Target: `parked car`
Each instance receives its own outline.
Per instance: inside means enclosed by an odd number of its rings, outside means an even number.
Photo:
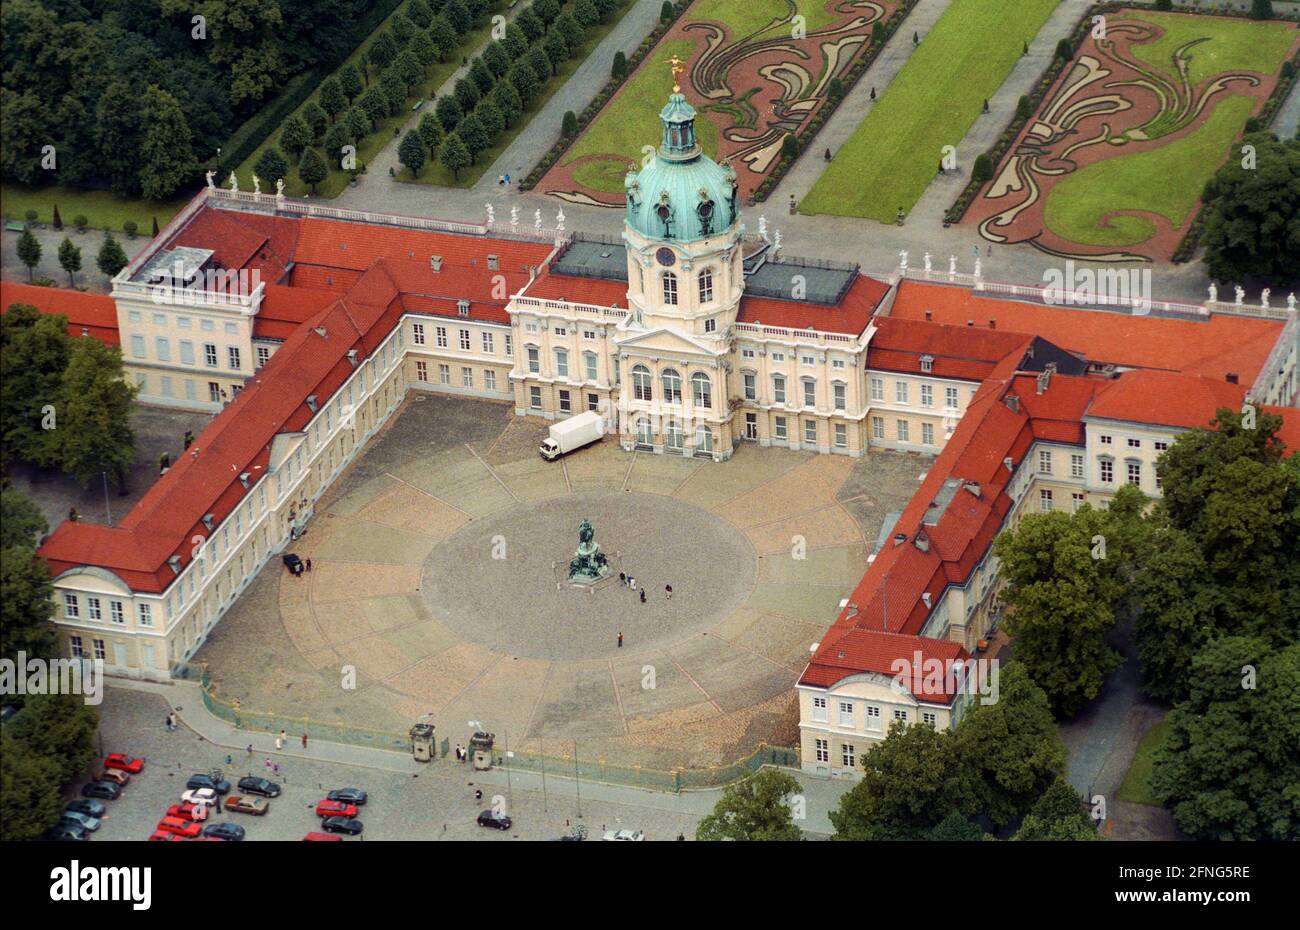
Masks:
[[[124,788],[130,782],[130,775],[123,771],[112,769],[103,769],[95,776],[95,780],[112,782]]]
[[[230,784],[225,779],[206,774],[195,774],[190,777],[186,785],[187,789],[201,789],[205,788],[212,789],[216,794],[225,795],[230,789]]]
[[[645,836],[642,830],[619,830],[617,831],[606,831],[601,839],[604,841],[645,841]]]
[[[253,776],[247,776],[239,780],[237,786],[239,790],[245,793],[258,795],[268,798],[274,798],[279,796],[281,792],[281,786],[264,778]]]
[[[79,826],[87,832],[93,832],[99,829],[101,822],[98,818],[77,812],[65,811],[61,816],[60,825],[74,825]]]
[[[78,825],[61,821],[60,823],[47,829],[42,835],[42,839],[46,841],[83,841],[89,839],[89,833]]]
[[[323,830],[330,833],[345,833],[351,835],[359,835],[364,827],[360,820],[341,816],[331,816],[325,818],[322,823]]]
[[[504,831],[511,829],[512,825],[512,819],[504,815],[500,815],[489,809],[481,812],[477,817],[476,821],[479,826],[492,828]]]
[[[207,825],[203,830],[203,836],[228,841],[239,841],[244,839],[245,835],[244,828],[236,824],[226,821]]]
[[[225,807],[226,811],[259,815],[265,815],[269,809],[269,802],[264,798],[260,798],[237,795],[231,795],[225,799]]]
[[[147,839],[150,841],[175,842],[184,842],[186,838],[160,829],[156,829]]]
[[[202,822],[207,820],[209,815],[209,806],[205,804],[197,804],[187,802],[179,804],[173,804],[168,808],[167,816],[173,817],[194,822]]]
[[[65,813],[74,813],[83,814],[98,819],[103,819],[107,811],[107,807],[103,802],[86,798],[72,800],[65,806]]]
[[[364,790],[353,787],[331,790],[326,796],[328,800],[337,801],[354,804],[358,806],[364,806],[367,801],[367,794]]]
[[[120,770],[130,774],[139,774],[144,766],[144,759],[134,758],[121,753],[111,753],[104,760],[104,769]]]
[[[87,798],[99,798],[107,800],[115,800],[120,797],[122,788],[114,782],[98,781],[92,781],[81,788],[81,794]]]
[[[282,561],[285,567],[294,575],[298,575],[303,572],[304,566],[301,558],[296,553],[285,553],[282,557]]]
[[[165,816],[157,826],[158,830],[180,836],[187,839],[191,839],[200,835],[202,831],[202,825],[191,821],[183,820],[177,817]]]
[[[313,831],[307,833],[303,838],[304,841],[311,841],[318,842],[322,841],[331,842],[342,842],[341,836],[320,832]]]
[[[209,788],[201,788],[185,791],[181,797],[182,803],[189,803],[199,805],[212,805],[218,803],[218,798],[215,792]]]
[[[349,818],[354,817],[358,814],[357,805],[339,801],[326,799],[319,802],[316,807],[316,814],[320,817],[340,817]]]

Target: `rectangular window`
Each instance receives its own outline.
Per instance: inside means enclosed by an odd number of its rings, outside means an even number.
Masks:
[[[205,366],[214,368],[218,366],[218,361],[217,348],[215,344],[204,344],[204,350]]]
[[[427,362],[417,360],[415,364],[417,380],[421,382],[428,382]]]
[[[923,712],[922,715],[923,722],[932,726],[935,726],[937,722],[937,717],[935,713],[929,712]]]
[[[704,328],[705,333],[712,333],[716,332],[717,326],[717,320],[714,318],[705,319]]]
[[[180,354],[180,359],[183,364],[189,365],[193,365],[195,361],[194,344],[186,339],[179,342]]]
[[[909,421],[903,420],[896,420],[896,432],[897,440],[905,442],[910,440],[909,429]]]
[[[773,399],[775,404],[783,404],[786,402],[785,377],[777,375],[773,379]]]
[[[777,416],[774,420],[774,434],[776,439],[786,440],[788,436],[787,418],[783,416]]]
[[[540,373],[540,360],[538,347],[530,346],[527,349],[528,372],[535,374]]]
[[[1141,448],[1141,440],[1134,438],[1127,438],[1127,446],[1130,448]]]
[[[1038,459],[1038,473],[1042,475],[1052,475],[1052,454],[1050,450],[1039,450]]]
[[[829,747],[828,740],[822,739],[815,739],[815,745],[816,761],[824,763],[829,762]],[[77,648],[80,649],[80,641],[77,637]]]
[[[538,386],[530,386],[530,405],[532,409],[541,409],[542,405],[542,399],[541,388]]]
[[[844,767],[850,768],[854,767],[856,758],[854,745],[850,744],[842,744],[842,762]]]
[[[211,332],[215,330],[215,326],[213,321],[209,319],[202,319],[200,327],[202,331]]]
[[[436,346],[439,348],[448,348],[448,337],[446,327],[438,326],[435,333],[436,337]]]
[[[1156,452],[1162,452],[1168,450],[1168,443],[1164,441],[1154,441],[1153,446]]]
[[[1080,479],[1084,477],[1084,456],[1081,454],[1071,454],[1070,459],[1070,477]]]
[[[864,709],[865,727],[868,731],[878,731],[882,729],[881,720],[881,707],[873,705],[866,705]]]
[[[569,374],[567,351],[558,348],[555,352],[556,373],[558,377],[563,377],[567,378]]]
[[[1113,462],[1106,459],[1099,460],[1100,472],[1100,481],[1107,484],[1113,483]]]
[[[168,376],[160,376],[160,391],[163,397],[173,397],[172,378]]]
[[[466,388],[473,388],[473,369],[469,367],[462,367],[462,386]]]
[[[218,382],[208,382],[209,400],[214,403],[219,403],[222,399],[222,393],[220,385]]]
[[[811,355],[800,355],[800,364],[805,367],[813,367],[815,364],[815,358]]]
[[[102,619],[100,598],[96,597],[87,597],[87,606],[88,610],[87,615],[88,619],[97,621]]]
[[[146,356],[145,347],[145,341],[143,335],[131,335],[131,349],[133,357],[142,359]]]
[[[584,340],[593,341],[596,339],[596,333],[594,330],[584,329],[582,332],[582,337]]]
[[[585,376],[587,380],[595,381],[598,380],[598,360],[595,353],[589,352],[584,354]]]
[[[909,403],[909,386],[907,382],[895,381],[895,402],[901,404],[905,404]]]
[[[571,398],[571,394],[569,390],[561,389],[559,392],[559,407],[561,412],[568,413],[572,412]]]
[[[238,347],[228,346],[228,353],[229,367],[233,370],[239,370],[241,367],[241,361],[240,350]]]
[[[425,344],[425,333],[423,324],[417,322],[412,324],[413,343],[418,346]]]
[[[785,356],[783,352],[774,351],[770,353],[770,357],[773,362],[785,362]]]
[[[1053,508],[1053,492],[1049,489],[1042,489],[1040,492],[1040,510],[1043,512],[1050,512]]]
[[[921,424],[921,440],[923,445],[932,446],[935,444],[934,437],[934,428],[933,424],[927,422]]]
[[[907,722],[909,718],[907,710],[895,709],[893,712],[893,720],[898,721]]]
[[[815,722],[827,722],[828,718],[827,713],[827,698],[819,696],[812,697],[812,706],[811,719]]]
[[[77,595],[64,592],[64,599],[65,617],[70,618],[79,618],[79,604]]]
[[[847,424],[837,422],[834,426],[834,443],[837,448],[847,448]]]
[[[600,405],[600,399],[598,394],[590,393],[586,394],[587,402],[587,411],[598,412]]]
[[[885,422],[883,417],[873,416],[871,419],[872,438],[882,440],[885,438]]]
[[[804,442],[814,444],[818,441],[818,436],[817,421],[813,420],[806,420],[804,423]]]
[[[471,335],[469,330],[461,329],[459,332],[459,348],[463,351],[469,351],[471,347]]]
[[[92,642],[94,659],[104,661],[106,657],[105,641],[101,639],[93,639]]]
[[[945,407],[951,409],[957,409],[959,403],[957,387],[945,387]]]
[[[1141,462],[1129,461],[1126,465],[1127,482],[1131,484],[1141,485]]]
[[[884,402],[884,388],[883,379],[872,377],[870,380],[870,400]]]
[[[224,332],[227,334],[237,334],[238,330],[237,324],[230,322],[226,322],[224,325]]]
[[[483,332],[481,335],[482,351],[486,354],[494,354],[494,334],[490,332]]]
[[[69,640],[70,646],[70,653],[73,658],[81,658],[85,656],[82,637],[78,636],[70,636]]]
[[[844,411],[846,408],[846,384],[836,382],[833,386],[833,399],[834,409],[838,411]]]
[[[838,702],[838,724],[841,726],[854,726],[853,704],[850,702]]]
[[[742,348],[742,358],[747,360],[751,360],[755,358],[755,350],[751,348]]]
[[[256,351],[257,367],[260,368],[265,366],[269,360],[271,352],[270,348],[266,346],[257,346]]]
[[[446,364],[439,364],[439,383],[443,385],[450,385],[450,367]]]
[[[927,407],[931,407],[934,405],[933,386],[928,384],[922,384],[920,387],[920,401],[922,406]]]
[[[118,600],[110,600],[110,622],[118,624],[125,624],[124,615],[122,602]]]
[[[155,344],[156,356],[158,360],[166,362],[170,360],[170,345],[169,340],[163,337],[156,337]]]
[[[567,327],[562,325],[558,325],[554,327],[554,335],[558,337],[567,337]]]
[[[1076,511],[1085,503],[1085,494],[1076,492],[1071,494],[1072,510]]]
[[[845,359],[832,359],[832,370],[844,370],[846,366]]]
[[[752,373],[743,373],[743,395],[745,400],[756,401],[756,376]]]
[[[807,380],[802,381],[803,397],[803,406],[811,408],[815,408],[816,404],[816,385],[815,381]]]
[[[505,334],[504,352],[507,357],[513,357],[513,341],[512,334]]]
[[[494,391],[496,388],[496,371],[489,369],[484,371],[484,385],[485,389]]]
[[[1112,444],[1112,437],[1109,435],[1101,435],[1099,438],[1100,443],[1103,444],[1108,445]]]

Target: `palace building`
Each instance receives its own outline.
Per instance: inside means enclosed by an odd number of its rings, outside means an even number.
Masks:
[[[852,774],[864,749],[896,720],[952,726],[970,699],[950,682],[898,681],[898,661],[959,663],[979,653],[999,617],[992,538],[1026,512],[1104,503],[1125,482],[1159,496],[1158,456],[1180,432],[1209,423],[1217,407],[1286,409],[1286,445],[1300,443],[1295,409],[1300,328],[1292,309],[1267,318],[1220,312],[1138,315],[995,297],[928,272],[866,276],[857,267],[789,257],[743,225],[734,171],[704,155],[695,136],[693,108],[676,92],[661,111],[660,146],[649,164],[628,174],[621,238],[350,212],[271,195],[207,188],[115,279],[109,299],[4,283],[0,303],[24,302],[68,315],[70,332],[118,345],[141,402],[212,411],[215,418],[118,526],[62,523],[39,549],[55,573],[53,619],[69,654],[102,659],[111,674],[165,680],[188,660],[250,581],[312,518],[315,502],[412,390],[459,394],[510,403],[518,415],[557,419],[595,409],[624,449],[725,461],[742,442],[858,457],[886,449],[917,454],[918,489],[823,636],[798,684],[803,766],[827,774]]]

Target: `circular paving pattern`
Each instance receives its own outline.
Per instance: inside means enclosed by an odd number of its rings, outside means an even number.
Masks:
[[[514,508],[475,522],[439,543],[425,562],[421,591],[432,614],[467,640],[513,656],[557,660],[601,658],[618,654],[617,633],[624,632],[624,649],[662,648],[709,629],[742,605],[754,584],[757,569],[755,551],[738,529],[713,514],[677,500],[651,494],[607,491],[556,498]],[[611,577],[591,588],[570,585],[565,578],[582,518],[591,519],[597,540],[613,568]],[[646,591],[646,602],[617,580],[618,571],[629,572]],[[673,599],[666,597],[665,585],[673,586]]]

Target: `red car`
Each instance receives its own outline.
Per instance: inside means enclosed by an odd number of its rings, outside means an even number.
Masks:
[[[338,842],[342,842],[342,837],[334,834],[313,831],[306,834],[303,839],[305,841],[315,841]]]
[[[316,808],[317,817],[323,817],[339,816],[349,818],[357,816],[357,806],[353,804],[326,799],[319,802]]]
[[[201,824],[166,815],[158,824],[157,831],[173,834],[186,839],[191,839],[201,835],[203,829]]]
[[[177,842],[181,842],[185,841],[183,837],[160,829],[155,831],[148,837],[148,841]]]
[[[104,769],[118,770],[133,774],[139,774],[144,766],[144,760],[127,756],[121,753],[111,753],[104,759]]]
[[[167,816],[196,823],[205,821],[210,813],[207,805],[198,805],[190,803],[172,804],[167,811]]]

